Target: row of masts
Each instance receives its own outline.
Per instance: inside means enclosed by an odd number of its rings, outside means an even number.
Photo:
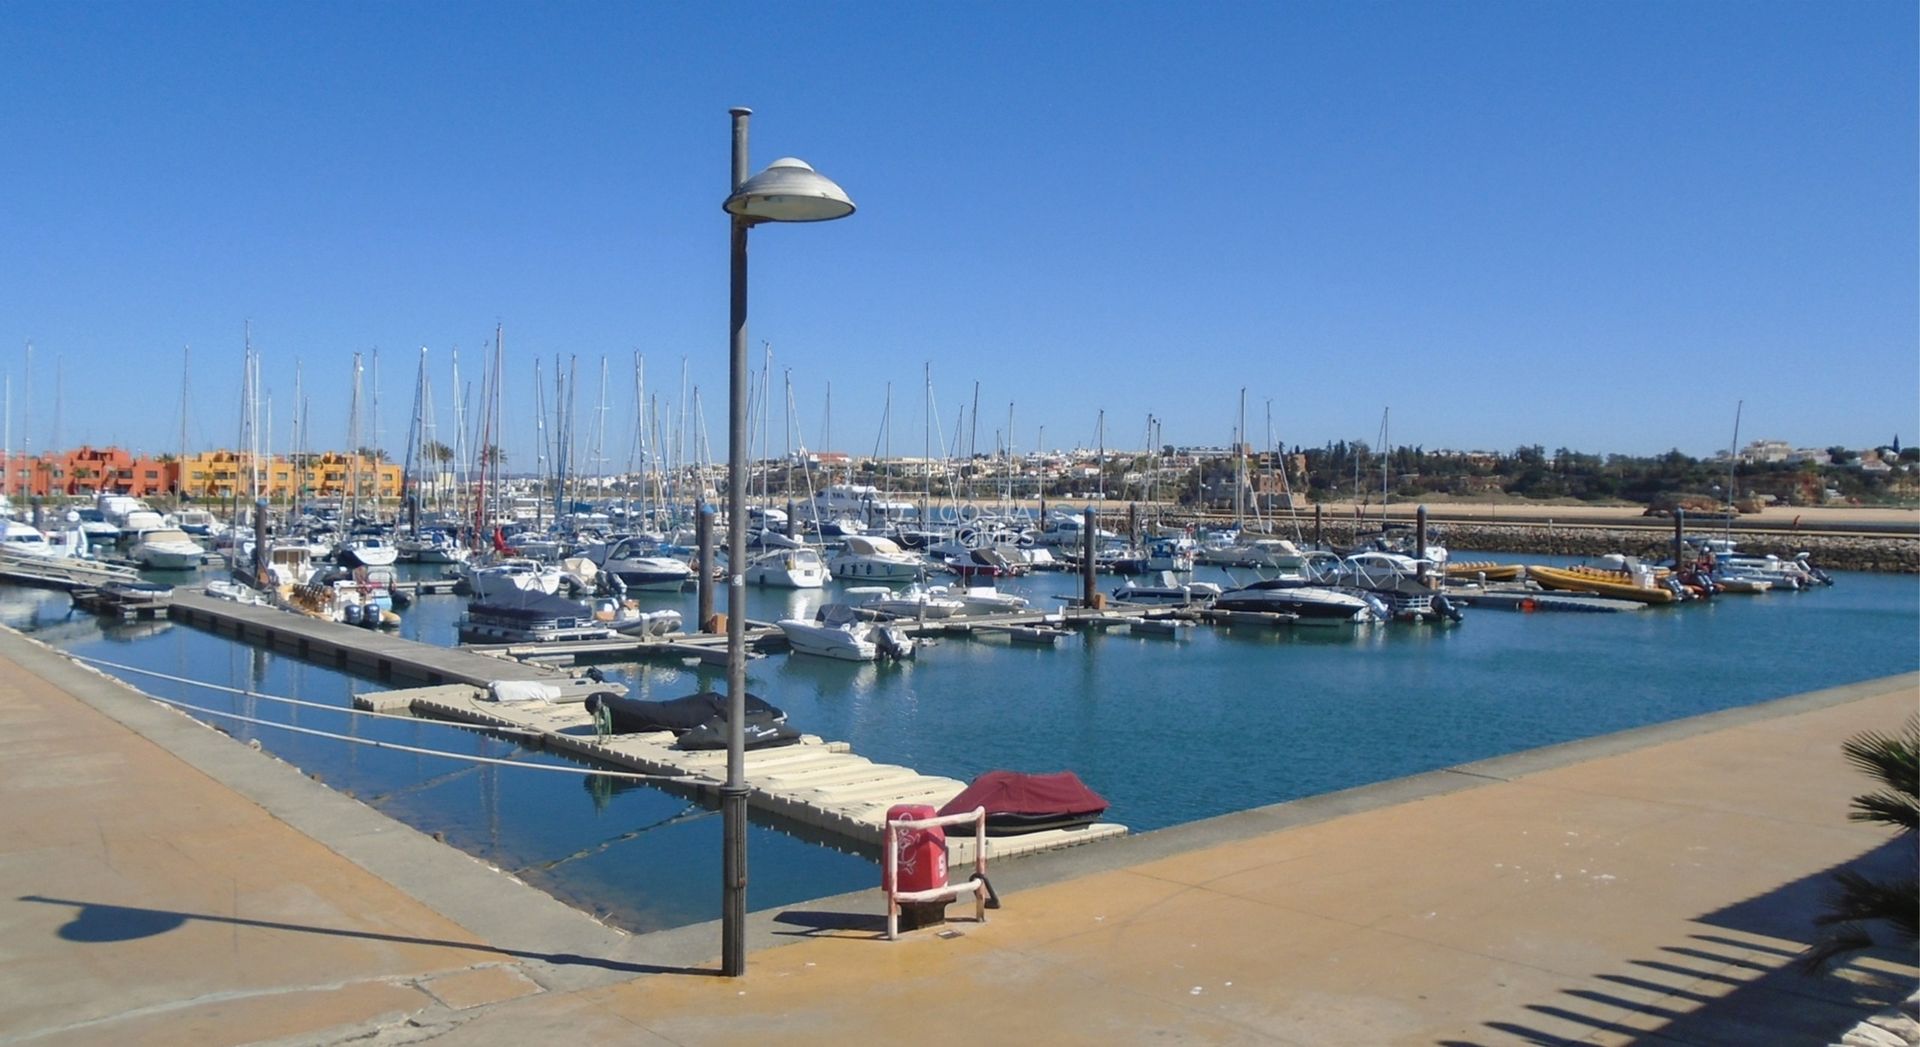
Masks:
[[[505,384],[503,327],[496,327],[475,410],[471,390],[461,384],[459,350],[451,350],[454,430],[453,446],[439,442],[427,348],[420,349],[410,424],[401,465],[401,501],[473,521],[478,530],[499,517],[505,496],[502,412]],[[712,461],[697,386],[689,386],[686,360],[682,361],[678,412],[647,393],[644,356],[633,357],[633,422],[628,443],[626,476],[638,475],[641,506],[694,505],[705,498],[704,483],[687,492],[686,476],[704,476]],[[533,389],[536,447],[533,473],[549,491],[554,518],[564,517],[584,492],[605,496],[608,465],[609,362],[601,357],[588,447],[582,456],[574,436],[580,377],[577,357],[554,358],[551,403],[537,359]],[[234,516],[243,517],[264,495],[264,465],[272,459],[272,399],[262,384],[262,361],[247,326],[244,342],[239,442],[248,464],[244,483],[233,490]],[[979,458],[980,382],[973,382],[971,402],[957,410],[950,442],[938,420],[931,363],[923,367],[922,520],[935,496],[933,459],[954,457]],[[372,441],[363,440],[361,406],[366,374],[363,355],[353,354],[348,425],[349,469],[344,509],[353,517],[380,500],[369,495],[361,464],[367,452],[379,457],[379,353],[372,353]],[[773,349],[764,343],[763,366],[750,391],[751,440],[759,445],[762,460],[771,460]],[[1016,500],[1016,404],[1008,402],[1005,431],[994,431],[993,456],[1006,463],[1000,494],[1007,503]],[[782,372],[786,418],[782,455],[788,469],[787,494],[795,493],[791,469],[808,453],[798,434],[791,370]],[[297,464],[308,460],[309,413],[301,364],[296,360],[293,419],[289,433],[290,455]],[[1246,473],[1245,391],[1234,439],[1239,466],[1234,496],[1235,521],[1247,522],[1251,485]],[[888,464],[882,482],[893,480],[893,389],[889,382],[874,456]],[[186,462],[190,418],[191,347],[183,349],[178,454]],[[1096,463],[1093,498],[1105,500],[1105,410],[1100,410],[1095,423]],[[1149,414],[1146,432],[1149,454],[1157,458],[1163,439],[1160,420]],[[12,459],[12,381],[5,381],[6,453]],[[832,390],[828,384],[822,430],[822,446],[831,446]],[[289,506],[307,490],[298,476],[285,492]],[[768,501],[770,469],[761,469],[761,496]],[[1272,442],[1272,401],[1267,401],[1267,445]],[[630,507],[635,484],[621,485]],[[1044,446],[1044,425],[1034,439],[1036,450]],[[1384,467],[1381,492],[1383,508],[1388,492]],[[949,479],[949,495],[958,496],[957,481]]]

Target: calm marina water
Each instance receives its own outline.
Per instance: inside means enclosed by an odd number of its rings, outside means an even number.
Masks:
[[[1920,668],[1920,579],[1847,573],[1834,587],[1619,614],[1470,612],[1462,625],[1289,630],[1196,627],[1176,639],[1088,631],[1051,649],[1014,646],[995,638],[928,643],[911,663],[860,665],[778,654],[749,664],[749,689],[788,710],[791,723],[809,733],[849,742],[858,754],[964,780],[990,769],[1073,770],[1113,803],[1107,818],[1143,831],[1511,752]],[[602,778],[463,764],[203,717],[388,814],[511,872],[569,902],[639,932],[714,918],[718,908],[720,819],[682,796]],[[215,684],[336,704],[385,686],[169,623],[107,624],[71,610],[62,593],[0,587],[0,619],[80,656]],[[570,767],[564,759],[445,724],[385,721],[294,707],[118,671],[148,693],[281,722],[430,748]],[[874,859],[763,821],[752,829],[750,904],[758,909],[875,885]],[[602,665],[605,674],[656,700],[725,686],[718,668],[659,663]],[[423,596],[405,615],[404,636],[449,645],[463,599]],[[810,613],[829,593],[749,592],[753,619]],[[1047,608],[1078,589],[1075,575],[1037,575],[1005,585]],[[653,598],[693,618],[692,594]]]

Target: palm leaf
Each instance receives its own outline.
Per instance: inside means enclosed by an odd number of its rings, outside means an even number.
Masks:
[[[1843,754],[1853,766],[1885,785],[1885,789],[1855,797],[1849,819],[1890,825],[1903,832],[1920,831],[1920,715],[1910,718],[1898,735],[1870,730],[1857,735],[1842,744]]]
[[[1820,973],[1839,956],[1871,947],[1874,943],[1872,937],[1857,924],[1845,924],[1838,927],[1806,949],[1795,962],[1795,966],[1801,973],[1811,975]]]
[[[1848,816],[1851,821],[1871,822],[1889,825],[1907,833],[1920,831],[1920,800],[1888,790],[1856,796],[1852,801],[1853,809]]]
[[[1829,900],[1827,911],[1816,917],[1814,923],[1821,925],[1842,924],[1876,920],[1888,922],[1907,940],[1915,940],[1920,934],[1920,880],[1913,877],[1883,882],[1872,880],[1855,870],[1843,869],[1832,874],[1839,888]]]

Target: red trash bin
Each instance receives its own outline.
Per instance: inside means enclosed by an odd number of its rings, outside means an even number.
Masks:
[[[894,834],[899,893],[910,893],[942,887],[947,884],[947,850],[944,828],[935,826],[921,829],[898,830]],[[889,808],[886,815],[887,821],[932,819],[937,816],[935,807],[922,804],[901,804]],[[882,888],[890,894],[895,893],[895,884],[888,875],[888,867],[882,855]]]

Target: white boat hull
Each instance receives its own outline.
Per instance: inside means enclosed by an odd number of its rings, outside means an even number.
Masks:
[[[866,630],[858,627],[851,629],[795,620],[781,620],[778,624],[787,638],[793,653],[847,661],[866,662],[875,661],[878,656],[878,645],[864,637]]]

